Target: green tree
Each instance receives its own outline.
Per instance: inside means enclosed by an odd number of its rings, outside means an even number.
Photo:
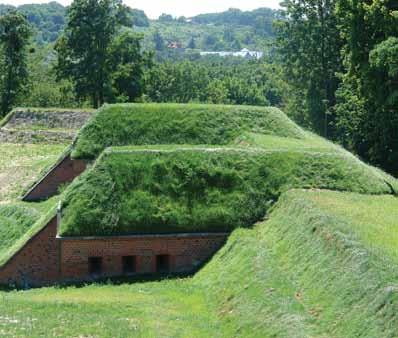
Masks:
[[[208,84],[208,85],[206,89],[207,95],[207,100],[209,103],[220,104],[224,104],[228,103],[228,90],[227,88],[221,80],[217,79],[212,81]]]
[[[0,17],[0,34],[1,62],[0,67],[1,71],[0,86],[0,116],[6,114],[13,106],[16,102],[18,96],[26,84],[28,79],[27,65],[26,61],[27,57],[27,46],[31,33],[30,27],[25,17],[20,13],[14,10],[12,10]]]
[[[165,43],[163,38],[158,30],[156,30],[153,36],[153,39],[155,46],[156,51],[163,51],[165,48]]]
[[[369,1],[347,0],[339,0],[337,10],[341,32],[346,42],[344,49],[346,72],[343,77],[343,82],[339,91],[339,101],[335,108],[337,115],[338,137],[364,158],[396,175],[398,174],[398,83],[397,70],[398,6],[396,0],[379,0]]]
[[[183,103],[195,101],[200,102],[226,103],[237,104],[283,106],[283,95],[286,91],[285,86],[279,75],[280,71],[278,67],[267,64],[263,61],[251,60],[240,58],[223,58],[211,56],[190,62],[175,62],[159,63],[149,71],[146,92],[148,100],[158,102],[179,102]]]
[[[129,9],[129,13],[128,15],[131,19],[133,25],[139,27],[148,27],[151,25],[150,24],[149,20],[144,11],[136,9]]]
[[[68,22],[64,34],[57,42],[55,48],[58,54],[58,62],[56,67],[58,78],[69,78],[74,82],[77,98],[82,99],[91,98],[92,104],[95,107],[102,105],[111,91],[111,71],[109,68],[109,56],[110,46],[116,35],[120,26],[124,24],[129,25],[126,8],[122,4],[120,0],[75,0],[68,10]]]
[[[143,93],[144,87],[145,70],[151,66],[152,60],[152,54],[148,53],[142,53],[140,43],[143,38],[142,36],[128,31],[126,31],[116,38],[110,47],[109,67],[112,72],[111,76],[113,92],[117,101],[133,101],[140,97]]]
[[[192,36],[189,42],[187,47],[190,49],[196,49],[196,42],[194,37]]]
[[[286,18],[278,22],[275,26],[277,34],[277,45],[281,63],[283,67],[285,78],[292,88],[291,115],[301,122],[308,121],[309,127],[326,136],[330,134],[329,129],[334,117],[328,114],[336,103],[335,93],[339,84],[339,79],[336,74],[342,71],[342,62],[340,54],[342,43],[337,23],[337,17],[335,13],[336,0],[286,0],[281,3],[285,10]]]
[[[73,108],[78,106],[78,102],[74,94],[72,83],[67,80],[57,81],[53,67],[53,63],[54,53],[51,44],[47,46],[35,47],[33,53],[29,53],[27,62],[29,77],[27,88],[23,93],[19,100],[24,106],[35,107],[58,107]]]
[[[172,15],[163,13],[163,14],[160,15],[158,19],[161,22],[170,23],[168,22],[173,22],[174,20],[173,16]]]

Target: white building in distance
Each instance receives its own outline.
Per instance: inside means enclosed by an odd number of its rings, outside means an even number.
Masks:
[[[205,51],[200,53],[201,56],[213,55],[217,55],[221,57],[234,56],[236,57],[253,58],[259,59],[263,57],[264,53],[263,52],[255,51],[251,51],[245,48],[240,51],[236,52],[223,51],[217,52],[211,52]]]

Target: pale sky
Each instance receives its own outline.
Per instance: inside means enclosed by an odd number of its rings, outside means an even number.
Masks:
[[[165,1],[157,0],[124,0],[123,2],[131,7],[141,9],[151,18],[156,18],[163,13],[171,14],[174,16],[184,16],[188,17],[203,13],[220,12],[232,7],[241,9],[242,10],[251,10],[262,7],[278,8],[278,5],[281,0],[200,0],[196,1],[182,0],[169,0]],[[42,0],[0,0],[0,4],[11,4],[15,6],[28,3],[44,3],[50,1]],[[64,5],[69,5],[72,0],[58,0],[58,2]]]

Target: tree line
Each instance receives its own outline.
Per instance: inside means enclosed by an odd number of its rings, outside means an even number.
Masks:
[[[75,0],[69,8],[67,24],[62,35],[58,38],[53,48],[43,55],[41,61],[37,51],[30,45],[33,30],[25,15],[12,8],[0,17],[0,67],[2,75],[0,79],[0,116],[5,114],[19,102],[30,103],[36,98],[45,106],[61,103],[69,105],[65,97],[77,105],[83,105],[88,102],[94,107],[98,107],[105,102],[112,102],[122,99],[131,101],[142,94],[143,69],[150,64],[150,54],[141,51],[140,44],[142,37],[131,30],[130,9],[117,0]],[[37,93],[36,84],[40,88]]]
[[[398,174],[398,41],[398,6],[394,0],[285,0],[277,21],[273,23],[276,36],[272,50],[265,59],[259,60],[208,57],[204,58],[190,53],[177,59],[154,59],[155,52],[143,50],[144,37],[131,27],[131,10],[119,0],[75,0],[68,9],[65,27],[55,43],[39,47],[31,42],[34,31],[23,14],[13,9],[0,16],[0,115],[4,115],[17,104],[36,106],[99,106],[106,102],[202,102],[280,106],[300,124],[345,146],[370,162],[380,166],[394,174]],[[230,10],[225,17],[221,15],[218,21],[235,15]],[[205,16],[199,20],[210,20]]]
[[[155,62],[154,53],[142,50],[143,36],[131,29],[131,9],[122,4],[120,0],[75,0],[68,9],[67,14],[66,26],[54,45],[49,44],[42,47],[30,44],[29,38],[33,36],[33,30],[26,17],[13,8],[1,17],[3,21],[12,20],[11,24],[21,35],[13,36],[9,35],[9,39],[19,40],[20,48],[12,61],[3,64],[20,66],[4,83],[15,82],[13,91],[14,95],[11,99],[4,99],[1,114],[5,114],[14,106],[20,103],[31,106],[88,106],[98,107],[105,103],[140,101],[155,102],[204,102],[234,104],[269,105],[282,105],[283,84],[274,74],[277,66],[262,61],[231,58],[210,57],[200,58],[198,54],[188,54],[179,60]],[[5,24],[2,29],[7,32]],[[10,46],[9,50],[17,51]]]
[[[323,135],[339,142],[346,147],[372,163],[380,166],[394,174],[398,175],[398,10],[398,4],[396,0],[284,0],[283,4],[285,18],[275,24],[279,62],[283,71],[283,77],[289,87],[286,111],[301,124]]]

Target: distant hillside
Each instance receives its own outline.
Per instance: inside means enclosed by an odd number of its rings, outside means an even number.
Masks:
[[[215,51],[226,50],[238,50],[245,48],[256,50],[263,50],[267,48],[267,41],[274,36],[272,25],[274,20],[279,17],[279,11],[274,10],[267,8],[262,8],[252,11],[242,11],[238,9],[229,9],[227,12],[203,14],[190,18],[174,18],[169,15],[161,15],[158,20],[151,21],[150,27],[143,30],[146,38],[146,43],[159,50],[162,41],[156,41],[160,36],[166,47],[171,43],[179,47],[186,48]]]
[[[66,21],[66,7],[56,2],[51,2],[47,4],[29,4],[16,7],[9,5],[0,4],[0,15],[3,15],[7,11],[13,9],[17,9],[25,15],[26,15],[29,21],[35,29],[36,41],[40,43],[46,43],[55,41],[65,25]]]
[[[35,31],[35,40],[39,43],[47,43],[54,42],[65,27],[66,22],[67,8],[56,2],[52,2],[45,4],[27,4],[16,7],[11,5],[6,5],[0,4],[0,16],[9,10],[16,9],[24,14],[32,25]],[[143,11],[137,10],[131,10],[130,16],[131,16],[132,25],[140,26],[144,27],[149,25],[149,20]]]
[[[238,50],[245,48],[263,50],[266,46],[266,41],[273,36],[272,24],[275,19],[279,17],[279,11],[266,8],[261,8],[253,11],[242,11],[238,9],[233,9],[220,13],[203,14],[190,18],[174,18],[170,15],[164,14],[156,20],[150,20],[142,10],[130,9],[131,25],[144,34],[145,38],[144,47],[148,49],[156,49],[160,52],[177,47],[182,48],[209,50]],[[39,43],[49,43],[54,42],[65,27],[67,8],[56,2],[51,2],[47,4],[29,4],[16,7],[9,5],[0,5],[0,15],[11,9],[17,9],[26,15],[35,30],[35,40]]]
[[[201,14],[190,19],[193,24],[205,24],[224,25],[247,26],[253,27],[257,34],[269,35],[273,35],[272,23],[279,15],[279,11],[268,8],[261,8],[251,11],[242,11],[238,9],[232,8],[227,11],[219,13],[215,13]]]

